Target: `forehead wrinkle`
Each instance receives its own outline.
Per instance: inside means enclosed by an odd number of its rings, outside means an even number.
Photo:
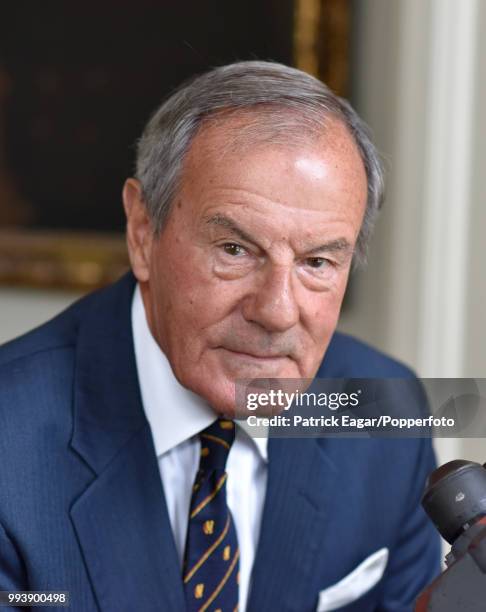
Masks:
[[[226,156],[244,155],[250,151],[263,150],[270,147],[276,150],[284,151],[332,149],[340,152],[352,150],[361,158],[355,139],[342,119],[331,112],[320,112],[310,123],[301,114],[284,107],[275,106],[271,104],[259,108],[239,109],[224,109],[204,119],[192,140],[185,160],[203,164],[208,156],[212,156],[216,163],[221,163]]]
[[[296,207],[290,202],[286,202],[279,199],[271,199],[255,191],[244,188],[226,186],[222,185],[223,186],[212,186],[213,191],[220,191],[235,192],[234,200],[228,193],[228,199],[224,198],[221,200],[221,204],[229,204],[244,207],[251,203],[259,204],[257,200],[260,200],[262,204],[273,204],[288,209],[296,210]],[[303,207],[298,209],[301,215],[303,210],[312,213],[318,213],[321,211]],[[250,196],[256,200],[245,199],[245,196]],[[207,196],[207,199],[212,200],[215,198]],[[238,193],[241,193],[243,197],[238,197]]]
[[[257,191],[251,190],[245,187],[240,187],[224,185],[211,186],[214,191],[229,192],[227,197],[231,199],[231,204],[240,205],[244,206],[248,204],[248,196],[256,200],[260,200],[264,203],[278,204],[279,205],[288,207],[293,205],[284,202],[278,199],[270,199]],[[230,193],[234,193],[234,200],[232,199]],[[239,196],[240,193],[243,197]]]
[[[193,140],[200,139],[202,135],[206,144],[220,159],[228,154],[242,153],[260,146],[270,145],[287,148],[293,148],[312,144],[327,134],[328,123],[340,120],[333,113],[318,111],[314,113],[299,111],[280,104],[266,103],[247,108],[223,109],[205,118],[202,122]]]

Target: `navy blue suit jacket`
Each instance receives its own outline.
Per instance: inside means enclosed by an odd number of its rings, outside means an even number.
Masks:
[[[69,590],[73,612],[184,612],[182,582],[150,430],[142,407],[134,356],[130,317],[134,280],[131,273],[111,287],[80,300],[55,319],[0,349],[0,590]],[[426,475],[435,467],[430,439],[384,439],[328,438],[324,439],[270,439],[268,483],[260,539],[253,570],[248,608],[249,612],[309,612],[316,609],[318,592],[342,579],[362,561],[383,546],[391,551],[384,577],[371,591],[342,610],[357,612],[412,610],[414,597],[439,571],[439,540],[419,505]],[[393,377],[412,376],[405,367],[350,337],[335,333],[319,373],[323,377]]]

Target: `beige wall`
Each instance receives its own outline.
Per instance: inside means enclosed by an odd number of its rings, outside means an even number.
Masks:
[[[17,336],[51,318],[67,306],[79,296],[75,293],[57,292],[27,289],[13,289],[0,287],[0,344]]]
[[[356,0],[356,21],[353,41],[355,79],[354,102],[371,126],[389,167],[386,205],[376,231],[368,268],[355,276],[351,307],[341,320],[341,329],[355,334],[412,365],[423,376],[486,377],[486,329],[484,311],[486,300],[486,242],[483,236],[486,225],[485,191],[486,117],[486,3],[475,0]],[[440,462],[459,456],[484,462],[486,458],[486,440],[450,440],[437,441]]]

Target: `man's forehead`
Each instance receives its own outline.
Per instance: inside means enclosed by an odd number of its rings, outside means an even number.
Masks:
[[[183,162],[182,182],[187,173],[201,172],[204,176],[213,169],[218,170],[229,166],[228,162],[232,160],[237,166],[247,160],[249,155],[273,149],[282,160],[294,160],[297,151],[313,152],[312,158],[307,155],[301,155],[297,165],[300,170],[313,174],[316,178],[326,172],[320,158],[335,154],[341,158],[347,157],[347,163],[341,165],[343,172],[353,172],[366,177],[363,161],[355,141],[342,121],[333,117],[327,117],[319,130],[315,127],[311,130],[306,128],[305,123],[299,123],[299,115],[291,115],[295,125],[289,124],[274,117],[270,119],[265,113],[253,111],[244,113],[238,112],[209,121],[204,122],[193,139]]]
[[[241,150],[262,144],[284,145],[289,147],[300,146],[314,142],[325,135],[336,122],[344,126],[336,117],[322,113],[316,113],[314,119],[310,120],[305,114],[296,110],[269,104],[261,104],[252,107],[236,109],[214,113],[202,122],[193,140],[193,144],[198,141],[203,140],[207,146],[216,145],[230,151]]]
[[[251,229],[251,235],[276,236],[277,232],[291,231],[297,250],[302,251],[327,241],[344,237],[352,245],[360,223],[366,200],[366,176],[361,158],[344,127],[334,126],[322,142],[290,147],[268,143],[246,149],[220,150],[215,146],[228,135],[221,131],[225,127],[223,122],[215,126],[210,126],[196,138],[190,150],[181,179],[180,199],[188,215],[187,222],[203,227],[211,217],[211,227],[226,228],[241,236],[246,227]],[[348,139],[346,144],[339,140]],[[347,224],[346,228],[338,227]]]
[[[303,214],[307,211],[334,212],[365,205],[367,185],[365,172],[360,159],[350,159],[330,151],[325,154],[318,150],[307,149],[299,151],[283,150],[279,147],[269,147],[242,154],[228,155],[221,159],[208,157],[196,164],[188,164],[182,177],[181,192],[182,199],[194,204],[194,212],[206,214],[206,209],[218,204],[251,206],[255,213],[266,211],[281,214],[292,214],[296,208]]]
[[[190,156],[193,151],[216,154],[225,154],[229,152],[242,152],[264,145],[271,145],[292,148],[319,144],[324,147],[335,146],[338,139],[346,139],[350,146],[356,147],[355,140],[341,118],[322,112],[317,113],[310,119],[309,114],[295,109],[283,108],[273,105],[262,104],[249,108],[225,110],[212,114],[201,123],[189,147],[186,157]]]

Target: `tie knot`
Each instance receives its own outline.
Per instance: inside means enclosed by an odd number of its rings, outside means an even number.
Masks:
[[[225,419],[219,419],[199,433],[201,445],[200,469],[206,471],[217,469],[225,470],[226,463],[228,455],[235,438],[235,425],[233,421]]]

